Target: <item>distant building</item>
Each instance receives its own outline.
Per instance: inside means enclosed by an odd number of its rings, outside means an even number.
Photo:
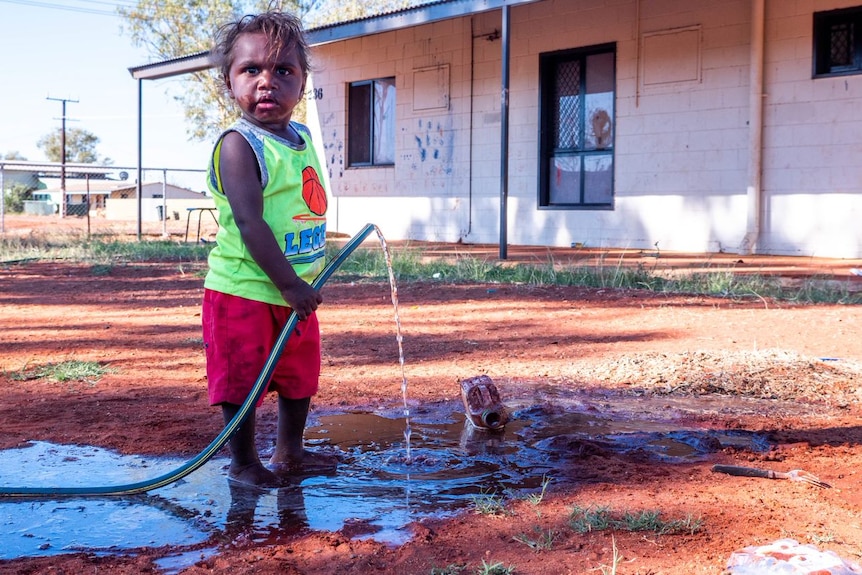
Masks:
[[[137,216],[137,184],[126,181],[66,179],[66,187],[67,215],[85,215],[88,204],[91,212],[102,214],[108,219],[123,220],[134,220]],[[179,186],[157,182],[144,182],[141,187],[142,221],[161,220],[166,213],[169,217],[189,207],[210,207],[213,201],[203,192],[198,192]],[[55,214],[59,209],[61,194],[59,178],[42,178],[46,188],[33,193],[33,199],[49,202],[55,207]]]

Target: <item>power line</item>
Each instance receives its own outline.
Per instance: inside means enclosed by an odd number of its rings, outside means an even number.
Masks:
[[[122,2],[104,2],[97,0],[76,0],[80,2],[87,2],[98,5],[116,8],[113,10],[107,10],[82,6],[77,6],[60,4],[56,4],[49,2],[30,0],[0,0],[0,2],[15,4],[32,7],[49,9],[104,16],[116,17],[119,15],[115,9],[121,6]],[[122,7],[133,7],[135,3],[129,3]]]
[[[89,4],[94,4],[106,6],[114,7],[122,5],[131,6],[137,6],[137,0],[118,0],[114,1],[96,0],[71,0],[74,1],[81,2]]]

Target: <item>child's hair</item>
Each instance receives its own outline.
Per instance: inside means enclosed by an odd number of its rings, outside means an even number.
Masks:
[[[227,78],[234,58],[233,51],[236,40],[241,34],[258,33],[263,33],[267,38],[270,48],[274,52],[284,47],[296,50],[304,75],[310,71],[310,48],[308,44],[299,18],[291,14],[278,11],[271,11],[260,14],[244,16],[240,19],[222,26],[217,32],[215,38],[215,46],[211,53],[213,62],[220,71],[223,78]]]

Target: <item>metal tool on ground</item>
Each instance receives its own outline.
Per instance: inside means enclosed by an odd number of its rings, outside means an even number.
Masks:
[[[483,375],[461,381],[461,393],[467,416],[470,422],[476,427],[491,430],[499,430],[503,428],[508,420],[508,413],[502,402],[498,391],[491,378],[486,375]]]
[[[831,488],[831,485],[822,481],[814,475],[808,472],[799,469],[783,472],[751,467],[726,465],[713,465],[712,471],[735,476],[754,477],[772,479],[783,479],[793,481],[804,482],[820,488]]]

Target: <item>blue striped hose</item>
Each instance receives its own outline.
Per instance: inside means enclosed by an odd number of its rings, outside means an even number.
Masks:
[[[237,413],[216,438],[198,455],[174,470],[149,480],[112,486],[54,487],[0,487],[0,497],[50,497],[125,496],[141,494],[173,483],[188,475],[202,466],[227,444],[231,437],[243,423],[264,392],[287,342],[299,321],[294,311],[280,333],[252,389]],[[318,290],[334,272],[377,226],[369,223],[344,246],[325,267],[310,285]]]

